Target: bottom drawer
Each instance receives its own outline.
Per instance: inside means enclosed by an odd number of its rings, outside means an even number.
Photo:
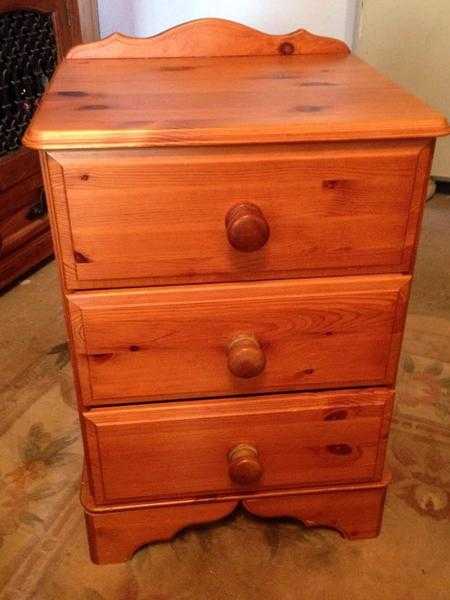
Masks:
[[[293,488],[308,485],[370,481],[381,478],[393,399],[393,390],[379,388],[373,389],[236,398],[232,400],[209,400],[116,408],[93,409],[83,415],[86,438],[87,461],[93,495],[97,504],[105,504],[129,500],[175,498]]]

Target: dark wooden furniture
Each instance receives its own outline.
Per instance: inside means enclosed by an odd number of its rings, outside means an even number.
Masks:
[[[58,61],[62,59],[70,48],[82,41],[82,30],[79,15],[79,4],[74,0],[5,0],[0,7],[0,236],[0,289],[52,254],[52,245],[45,198],[37,153],[21,145],[21,137],[36,107],[47,81],[51,76]],[[80,7],[86,16],[93,7],[83,0]],[[83,36],[91,42],[94,30],[92,26],[87,35]]]
[[[269,36],[230,22],[201,19],[143,41],[116,35],[97,43],[74,48],[58,72],[26,136],[27,145],[40,150],[65,305],[86,455],[86,471],[82,491],[92,558],[99,563],[126,560],[142,543],[167,539],[186,526],[222,518],[240,503],[250,512],[264,517],[291,516],[312,524],[330,525],[349,538],[372,537],[380,531],[385,490],[389,479],[384,460],[394,397],[394,387],[420,223],[435,138],[449,132],[446,120],[350,54],[344,43],[300,31],[284,36]]]

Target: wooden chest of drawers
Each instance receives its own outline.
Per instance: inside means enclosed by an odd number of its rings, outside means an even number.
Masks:
[[[421,215],[435,138],[448,132],[446,120],[353,57],[342,42],[299,31],[285,36],[270,36],[223,20],[194,21],[144,41],[118,36],[73,49],[59,69],[24,141],[40,151],[67,317],[86,458],[82,493],[92,557],[97,562],[125,561],[141,544],[169,538],[187,525],[216,520],[230,513],[241,502],[249,512],[266,517],[291,516],[310,524],[329,525],[351,539],[378,535],[388,476],[384,459],[392,409],[396,374]]]

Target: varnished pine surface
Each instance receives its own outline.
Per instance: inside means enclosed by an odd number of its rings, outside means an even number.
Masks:
[[[380,480],[383,468],[386,438],[392,410],[393,392],[384,388],[352,391],[307,394],[161,404],[150,407],[141,406],[125,408],[96,409],[84,414],[87,446],[87,465],[96,504],[118,503],[138,499],[178,498],[270,489],[286,489],[315,484],[345,483]],[[262,476],[255,481],[240,483],[230,475],[229,452],[241,444],[248,444],[256,449]]]
[[[55,213],[60,235],[66,286],[71,289],[101,287],[129,287],[134,285],[231,281],[393,271],[406,272],[410,270],[423,198],[423,189],[428,176],[432,144],[422,141],[390,141],[374,143],[305,144],[226,147],[222,148],[167,148],[73,152],[54,152],[48,162],[52,179]],[[226,223],[230,210],[240,202],[251,202],[260,208],[270,230],[269,240],[259,249],[243,252],[231,245]]]
[[[406,276],[295,280],[247,284],[230,284],[156,288],[72,294],[68,296],[76,364],[82,386],[81,399],[85,406],[127,402],[137,399],[147,401],[170,398],[204,397],[349,386],[393,384],[395,378],[410,278]],[[265,368],[250,378],[236,376],[230,369],[230,343],[241,334],[255,337],[264,355]]]
[[[35,266],[47,259],[52,255],[53,251],[52,241],[49,229],[48,224],[40,231],[38,231],[37,235],[28,240],[26,244],[20,246],[12,252],[4,256],[0,257],[0,289],[8,285]]]
[[[280,35],[273,35],[262,32],[245,25],[224,19],[204,18],[183,23],[148,38],[135,38],[116,33],[96,43],[74,47],[67,56],[72,59],[105,58],[148,58],[234,56],[287,55],[294,54],[349,54],[349,49],[346,44],[338,39],[315,35],[303,29]]]
[[[122,562],[128,560],[138,548],[147,543],[172,539],[181,529],[193,525],[216,520],[225,517],[235,509],[243,496],[230,499],[218,497],[174,502],[170,505],[161,502],[152,506],[144,503],[130,507],[98,507],[93,505],[87,482],[83,480],[82,491],[82,502],[85,507],[85,512],[91,559],[98,564]],[[262,517],[288,517],[300,520],[307,526],[327,526],[338,530],[342,536],[351,539],[371,538],[377,536],[381,526],[386,487],[390,479],[387,473],[380,482],[288,490],[280,493],[254,494],[252,498],[241,500],[246,511]]]
[[[25,138],[31,147],[61,151],[41,155],[63,290],[91,289],[64,296],[93,498],[83,493],[92,556],[98,563],[125,560],[144,542],[167,539],[185,526],[225,516],[241,501],[249,511],[262,516],[290,516],[311,524],[325,524],[352,538],[375,536],[379,532],[386,482],[382,472],[393,399],[392,389],[382,388],[267,396],[267,392],[363,385],[391,385],[395,380],[410,278],[386,273],[411,273],[435,136],[449,132],[445,119],[353,57],[343,43],[300,31],[284,36],[268,36],[236,24],[210,20],[187,24],[145,41],[115,35],[96,44],[75,48],[56,77]],[[225,214],[237,203],[258,201],[269,229],[261,238],[261,219],[246,233],[225,231]],[[243,333],[258,340],[237,356],[230,352],[230,341]],[[354,274],[365,277],[298,281],[281,278]],[[189,282],[201,285],[133,290],[133,286],[162,285]],[[212,399],[148,404],[155,401],[204,395]],[[229,236],[250,255],[238,258],[225,238]],[[247,454],[229,459],[229,449],[243,448]],[[140,406],[91,407],[139,401]],[[306,142],[302,144],[253,145],[267,142]],[[262,283],[243,283],[249,279],[279,279]],[[216,399],[218,394],[240,397]]]
[[[40,180],[39,157],[37,153],[33,152],[22,146],[16,151],[0,157],[0,194],[24,180],[34,177]],[[4,211],[4,202],[2,198],[0,205]]]
[[[113,147],[134,147],[154,145],[220,144],[419,137],[433,137],[448,133],[448,124],[443,117],[381,75],[354,55],[339,55],[231,57],[66,60],[57,70],[49,89],[24,138],[24,143],[30,147],[42,149]]]

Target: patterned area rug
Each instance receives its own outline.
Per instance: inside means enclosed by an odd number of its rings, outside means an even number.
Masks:
[[[343,541],[336,532],[325,529],[307,529],[290,520],[263,521],[238,512],[219,524],[186,530],[170,542],[143,547],[127,564],[98,567],[89,562],[82,514],[78,502],[78,482],[81,466],[81,450],[64,327],[54,264],[48,265],[0,298],[1,329],[0,480],[0,595],[6,600],[298,600],[302,599],[351,600],[450,600],[450,198],[438,197],[428,204],[401,363],[397,401],[389,452],[394,481],[388,492],[383,531],[378,539],[355,542]]]

